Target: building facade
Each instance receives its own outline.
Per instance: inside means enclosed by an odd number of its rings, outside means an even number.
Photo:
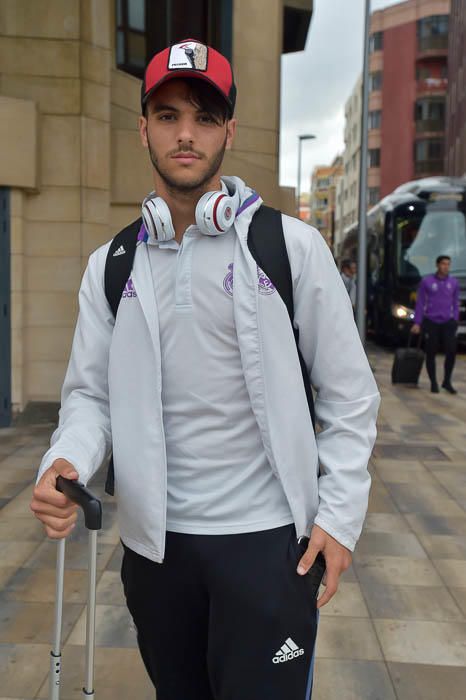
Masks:
[[[450,0],[409,0],[372,14],[370,45],[368,164],[368,187],[375,202],[402,183],[420,177],[443,174],[445,145],[445,107],[448,78],[447,69],[448,35]]]
[[[341,179],[343,172],[343,157],[338,155],[330,166],[317,166],[312,173],[310,199],[310,214],[309,223],[318,229],[331,249],[333,250],[335,238],[335,224],[336,190],[338,181]]]
[[[445,164],[446,174],[454,176],[466,176],[466,0],[451,0],[451,8],[448,53],[448,78],[446,155]]]
[[[371,14],[369,49],[369,74],[367,208],[371,207],[404,182],[425,176],[442,174],[444,170],[448,49],[449,0],[408,0]],[[336,227],[334,253],[338,258],[340,245],[350,227],[357,223],[359,206],[359,166],[361,139],[362,78],[360,76],[345,106],[345,128],[344,173],[337,187]]]
[[[137,134],[142,67],[154,52],[174,41],[190,36],[209,42],[231,57],[238,89],[237,112],[239,126],[233,150],[227,155],[224,172],[238,175],[256,188],[267,202],[293,215],[295,209],[294,190],[278,187],[278,162],[280,59],[282,52],[303,50],[312,11],[312,0],[223,0],[161,1],[137,0],[0,0],[0,215],[2,227],[0,300],[5,311],[0,323],[0,425],[6,425],[12,412],[21,411],[28,402],[58,401],[69,354],[77,310],[77,292],[89,253],[138,216],[142,199],[152,188],[150,164]]]
[[[333,253],[338,256],[338,250],[346,229],[357,221],[358,215],[359,193],[359,174],[361,139],[362,93],[362,78],[359,78],[350,96],[345,105],[345,131],[344,135],[345,147],[343,154],[343,173],[336,183],[335,232]]]

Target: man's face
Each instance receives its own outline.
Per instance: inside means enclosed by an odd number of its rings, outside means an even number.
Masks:
[[[357,271],[357,264],[354,262],[352,262],[350,266],[351,276],[355,276]]]
[[[140,134],[143,145],[148,148],[154,169],[167,186],[176,191],[189,192],[201,189],[218,174],[223,159],[225,150],[230,148],[233,140],[236,124],[235,120],[229,120],[223,123],[217,121],[191,102],[188,85],[183,80],[171,80],[159,88],[149,101],[146,118],[140,117]]]
[[[449,274],[450,266],[450,260],[446,259],[439,261],[437,265],[438,274],[442,276],[446,276]]]

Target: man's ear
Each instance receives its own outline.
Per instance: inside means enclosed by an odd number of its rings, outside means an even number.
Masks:
[[[236,131],[237,119],[231,119],[227,121],[227,133],[226,146],[226,150],[231,150],[233,143]]]
[[[147,120],[144,116],[140,116],[139,119],[139,131],[142,145],[146,148],[148,148],[147,129]]]

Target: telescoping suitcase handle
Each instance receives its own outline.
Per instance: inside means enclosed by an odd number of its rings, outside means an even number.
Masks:
[[[56,488],[81,507],[84,513],[85,525],[89,532],[88,598],[87,603],[85,684],[83,691],[83,698],[95,698],[93,685],[94,675],[95,620],[97,555],[97,532],[102,528],[102,509],[101,502],[82,483],[57,476]],[[49,700],[59,700],[60,694],[61,659],[61,639],[63,596],[65,549],[65,539],[58,540],[57,555],[56,582],[54,641],[50,657],[49,692]]]
[[[411,332],[408,333],[407,346],[408,349],[411,348],[411,340],[414,340],[413,336],[417,335],[417,339],[416,348],[420,350],[422,339],[422,330],[419,334],[415,334]]]
[[[85,525],[88,530],[100,530],[102,526],[102,509],[101,502],[82,484],[78,481],[67,479],[58,475],[56,485],[57,489],[62,492],[83,509],[85,521]]]

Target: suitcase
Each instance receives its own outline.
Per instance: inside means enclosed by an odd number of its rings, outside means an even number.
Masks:
[[[83,690],[83,698],[96,698],[93,686],[94,666],[95,631],[96,576],[97,562],[97,532],[102,528],[102,511],[101,502],[85,487],[80,482],[68,480],[60,476],[57,479],[56,488],[82,507],[84,513],[85,525],[89,532],[88,598],[87,603],[86,648],[85,683]],[[60,539],[57,545],[56,587],[55,608],[55,620],[53,648],[50,654],[49,689],[49,700],[59,700],[60,694],[61,659],[61,638],[63,594],[65,551],[65,539]]]
[[[420,349],[421,337],[420,333],[419,336],[417,347],[411,347],[411,332],[408,339],[408,344],[406,348],[399,348],[396,350],[392,369],[392,383],[410,384],[417,385],[424,361],[424,352]]]

